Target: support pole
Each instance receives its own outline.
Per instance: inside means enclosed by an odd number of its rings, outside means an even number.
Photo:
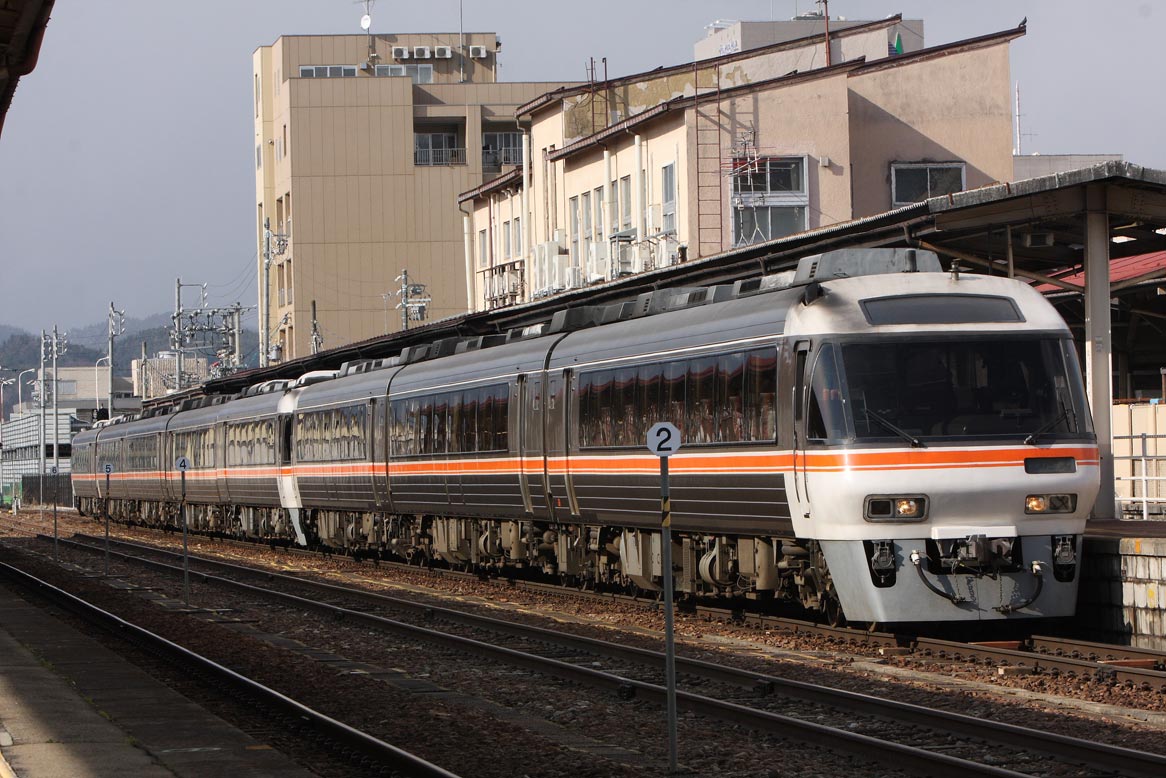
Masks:
[[[668,457],[663,455],[660,459],[661,485],[662,566],[662,575],[664,588],[666,662],[665,670],[667,698],[667,724],[669,751],[669,775],[677,773],[678,754],[676,684],[673,612],[673,587],[671,541],[671,516],[668,463]]]
[[[184,603],[188,608],[190,603],[189,593],[190,591],[189,582],[188,532],[188,525],[187,516],[185,508],[186,494],[186,467],[181,468],[181,492],[180,511],[182,520],[183,538],[183,589]]]
[[[1099,450],[1101,487],[1092,511],[1093,518],[1115,518],[1112,404],[1112,341],[1111,332],[1109,256],[1110,236],[1105,187],[1099,185],[1089,187],[1086,192],[1085,253],[1086,381]]]

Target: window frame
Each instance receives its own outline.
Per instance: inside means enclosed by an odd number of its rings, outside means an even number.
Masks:
[[[906,162],[896,161],[891,163],[891,189],[890,193],[892,208],[899,208],[948,194],[948,192],[941,192],[936,194],[931,191],[931,179],[930,170],[935,169],[960,169],[960,187],[957,191],[965,191],[967,187],[967,163],[959,160],[953,160],[944,162]],[[918,170],[923,169],[928,171],[928,195],[922,200],[901,201],[896,199],[899,184],[898,177],[899,170]]]

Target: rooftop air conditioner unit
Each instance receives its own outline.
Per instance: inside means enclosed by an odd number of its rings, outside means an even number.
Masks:
[[[417,46],[413,48],[413,57],[417,59],[427,59],[431,58],[431,51],[429,46]]]
[[[436,46],[433,50],[433,57],[440,59],[448,59],[452,58],[452,47],[448,46]]]
[[[410,51],[408,47],[400,46],[392,46],[392,57],[395,59],[408,59],[410,56]]]
[[[471,45],[469,48],[469,57],[472,59],[483,59],[487,57],[487,50],[485,45]]]

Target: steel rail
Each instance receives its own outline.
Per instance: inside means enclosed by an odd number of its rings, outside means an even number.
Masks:
[[[1166,757],[1116,746],[1081,740],[1067,736],[853,692],[814,685],[684,657],[676,657],[678,671],[691,676],[867,714],[953,734],[1054,755],[1061,761],[1075,761],[1103,770],[1121,769],[1123,775],[1156,777],[1166,774]],[[663,666],[663,653],[431,605],[223,561],[196,557],[200,563],[267,580],[278,580],[307,588],[415,612],[463,625],[657,668]],[[401,624],[394,620],[259,587],[196,572],[205,579],[289,599],[300,605],[321,609],[376,626]],[[174,557],[175,552],[123,541],[118,545]],[[131,561],[173,572],[179,569],[166,563],[130,556]],[[81,544],[96,552],[97,547]]]
[[[319,712],[251,679],[141,627],[131,623],[8,563],[0,562],[0,573],[89,622],[162,656],[180,666],[191,667],[215,680],[252,697],[260,704],[315,730],[338,745],[411,776],[419,778],[459,778],[455,774],[388,743]]]

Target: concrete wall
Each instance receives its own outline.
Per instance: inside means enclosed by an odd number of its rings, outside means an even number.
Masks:
[[[1078,608],[1078,621],[1095,639],[1166,651],[1166,539],[1127,538],[1120,540],[1088,539],[1085,544]],[[1131,532],[1136,532],[1136,523],[1131,522]]]
[[[694,60],[701,60],[810,36],[825,35],[825,20],[803,19],[763,21],[738,21],[721,30],[713,32],[694,44]],[[898,24],[889,29],[886,36],[889,41],[894,42],[896,34],[900,34],[904,53],[921,49],[924,44],[924,20],[903,20]],[[866,24],[871,21],[830,19],[831,34],[858,25]],[[880,56],[886,56],[887,50],[884,40]],[[844,49],[843,56],[849,56],[850,52]]]
[[[992,46],[903,61],[891,59],[882,64],[857,71],[850,79],[851,158],[853,162],[854,218],[877,214],[891,209],[891,163],[964,161],[966,190],[1013,179],[1012,157],[1009,46],[1006,41]]]

